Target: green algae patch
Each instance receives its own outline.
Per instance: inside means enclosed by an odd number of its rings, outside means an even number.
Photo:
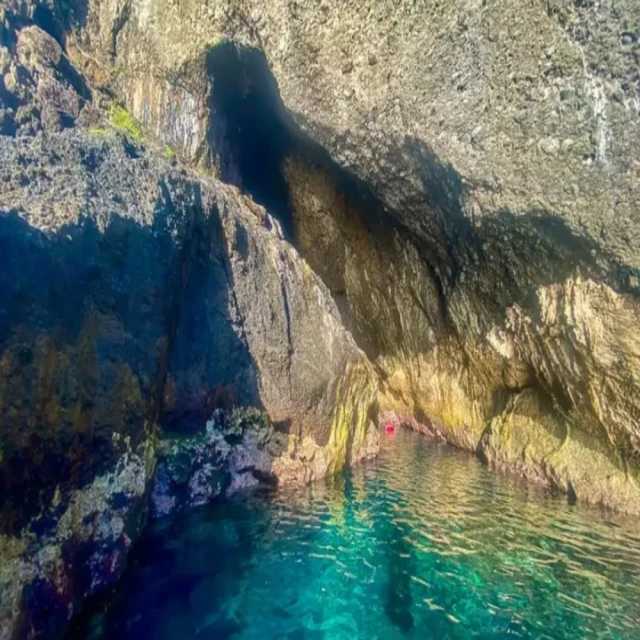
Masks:
[[[142,127],[139,121],[134,118],[126,109],[118,105],[113,105],[109,111],[109,121],[112,126],[128,135],[134,142],[142,142],[144,139],[144,135]]]
[[[108,131],[106,128],[102,127],[93,127],[88,130],[88,134],[91,136],[98,138],[102,138],[107,136],[108,135]]]
[[[302,271],[303,281],[305,287],[305,291],[310,294],[313,290],[314,284],[314,274],[312,269],[308,262],[303,258],[301,258]]]

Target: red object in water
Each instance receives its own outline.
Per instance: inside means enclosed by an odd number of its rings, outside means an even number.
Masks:
[[[395,426],[391,424],[387,424],[386,426],[385,424],[385,430],[387,435],[391,435],[394,434],[395,430]]]

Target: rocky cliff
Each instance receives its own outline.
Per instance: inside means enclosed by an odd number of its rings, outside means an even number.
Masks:
[[[69,60],[57,7],[19,3],[2,10],[2,134],[0,138],[0,419],[2,427],[0,445],[0,638],[58,637],[84,600],[117,580],[125,566],[127,553],[151,510],[158,516],[182,506],[203,504],[220,494],[260,483],[308,482],[376,452],[375,380],[372,366],[344,328],[328,289],[284,237],[278,221],[234,187],[185,167],[170,148],[151,137],[110,94],[96,92]]]
[[[490,463],[563,490],[579,499],[640,513],[640,290],[640,127],[640,7],[635,1],[503,0],[316,2],[237,0],[5,0],[0,11],[0,292],[0,371],[2,550],[0,637],[35,637],[61,629],[82,600],[116,579],[150,508],[157,516],[255,482],[306,481],[375,451],[374,412],[477,453]]]
[[[560,488],[581,499],[640,512],[639,343],[635,336],[639,294],[640,118],[640,8],[636,2],[547,1],[363,2],[193,2],[96,0],[88,2],[73,28],[68,51],[93,82],[117,92],[136,116],[197,165],[243,187],[279,215],[286,232],[333,293],[343,319],[378,371],[380,405],[387,416],[480,454],[488,461]]]

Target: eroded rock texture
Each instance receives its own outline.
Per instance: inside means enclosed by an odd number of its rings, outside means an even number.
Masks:
[[[12,123],[0,138],[0,501],[0,638],[58,637],[84,600],[117,580],[125,567],[127,551],[144,526],[151,505],[154,510],[173,441],[205,442],[200,467],[191,472],[188,504],[203,504],[220,493],[259,483],[307,482],[377,451],[377,433],[374,422],[375,379],[372,366],[344,328],[328,289],[283,236],[278,221],[234,187],[186,169],[158,141],[145,142],[140,126],[108,96],[88,89],[84,98],[60,64],[71,65],[64,48],[64,7],[18,3],[3,9],[3,42],[9,59],[2,95],[5,121]],[[225,464],[219,487],[214,491],[212,459]],[[11,86],[7,74],[22,77],[22,84]],[[21,105],[11,102],[19,85]],[[30,125],[25,127],[21,114],[28,112]]]
[[[157,513],[208,501],[221,492],[261,481],[307,481],[376,450],[371,408],[379,404],[383,417],[476,452],[497,466],[564,489],[573,497],[640,513],[640,343],[637,336],[640,284],[639,38],[640,6],[633,0],[615,2],[436,0],[293,3],[286,0],[5,0],[0,11],[0,250],[0,413],[2,420],[0,487],[3,556],[1,634],[35,637],[61,629],[82,600],[119,577],[130,542],[143,525],[150,502]],[[260,418],[234,424],[237,407],[261,407]]]
[[[503,1],[311,3],[269,2],[113,2],[89,2],[87,16],[70,38],[73,57],[96,82],[114,88],[140,120],[172,142],[185,157],[250,191],[280,217],[286,232],[333,293],[345,323],[374,364],[380,380],[380,406],[390,416],[480,454],[489,461],[559,487],[582,499],[640,512],[639,348],[632,329],[638,323],[640,199],[638,42],[640,9],[636,2]],[[261,184],[250,161],[251,142],[268,161],[273,189]],[[259,133],[256,120],[278,135]]]
[[[285,440],[270,467],[258,469],[265,477],[310,480],[363,455],[371,440],[369,408],[375,393],[372,369],[342,325],[326,287],[279,234],[277,223],[262,209],[217,181],[198,179],[109,132],[0,140],[0,179],[4,185],[0,237],[4,265],[1,280],[3,304],[0,394],[2,414],[2,532],[23,539],[33,531],[41,544],[42,527],[56,529],[56,521],[80,487],[109,471],[120,458],[152,444],[156,427],[189,433],[203,429],[215,406],[261,405]]]

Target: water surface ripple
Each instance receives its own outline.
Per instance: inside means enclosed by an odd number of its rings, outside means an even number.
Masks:
[[[239,497],[153,529],[140,544],[131,567],[113,598],[72,630],[73,638],[138,640],[243,639],[337,639],[454,638],[640,639],[640,522],[576,505],[518,480],[491,472],[469,455],[441,445],[435,445],[408,431],[384,438],[380,458],[337,478],[305,488]]]

